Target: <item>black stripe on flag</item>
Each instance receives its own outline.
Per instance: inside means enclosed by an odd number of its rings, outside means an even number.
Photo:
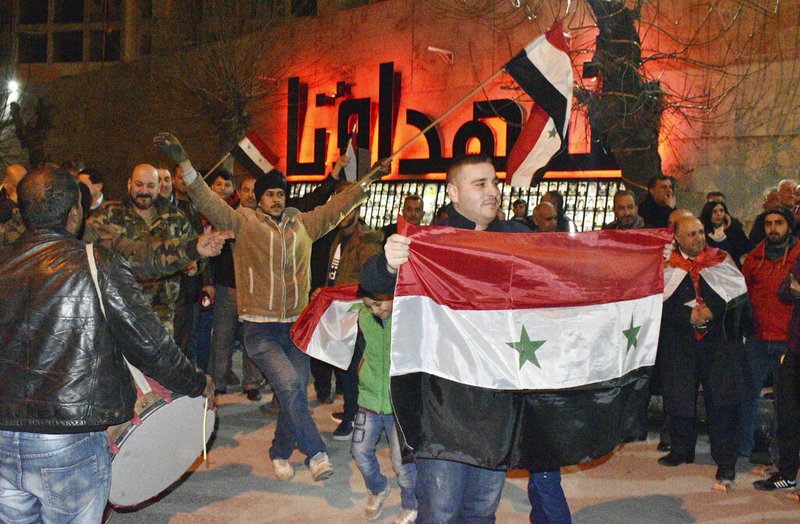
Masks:
[[[250,156],[238,146],[231,151],[231,154],[239,164],[253,176],[260,176],[266,174],[264,170],[250,158]]]
[[[565,97],[540,71],[530,60],[524,49],[505,65],[505,69],[520,86],[534,101],[538,105],[544,109],[553,120],[563,141],[566,135],[566,115],[567,101]]]
[[[527,392],[488,389],[470,386],[424,373],[417,373],[391,377],[391,393],[399,437],[404,445],[413,450],[416,457],[449,460],[494,469],[530,469],[536,471],[552,471],[564,466],[582,463],[605,456],[627,438],[639,434],[644,423],[645,406],[649,398],[648,382],[652,368],[645,366],[615,380],[562,390]]]

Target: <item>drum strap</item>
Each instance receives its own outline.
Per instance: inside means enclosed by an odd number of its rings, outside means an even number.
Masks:
[[[101,310],[105,319],[107,320],[106,313],[99,284],[97,267],[92,243],[86,243],[86,250],[90,272],[98,297]],[[130,372],[134,382],[143,395],[152,391],[151,387],[144,375],[140,370],[129,363],[127,359],[123,355],[123,358]]]

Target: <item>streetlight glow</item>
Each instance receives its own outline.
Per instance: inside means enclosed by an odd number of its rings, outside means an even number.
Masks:
[[[17,94],[19,91],[19,83],[15,80],[10,80],[8,83],[8,88],[12,95],[13,94]]]

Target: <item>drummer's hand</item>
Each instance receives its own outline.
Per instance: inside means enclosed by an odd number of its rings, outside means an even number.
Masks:
[[[215,406],[215,385],[213,380],[210,375],[206,374],[206,384],[205,389],[202,395],[209,400],[211,406]]]

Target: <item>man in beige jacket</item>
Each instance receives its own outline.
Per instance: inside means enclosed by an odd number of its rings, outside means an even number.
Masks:
[[[236,238],[234,260],[239,318],[243,321],[245,347],[250,357],[267,377],[281,405],[274,438],[269,453],[277,479],[288,480],[294,475],[294,468],[288,461],[296,445],[307,457],[306,462],[315,481],[325,480],[333,473],[324,444],[308,410],[306,393],[309,380],[309,357],[297,349],[290,337],[290,327],[307,304],[310,284],[310,258],[312,243],[335,227],[351,210],[366,200],[368,186],[383,173],[378,172],[332,197],[328,203],[307,213],[285,207],[287,190],[285,177],[276,169],[258,178],[255,184],[256,209],[240,207],[235,211],[215,194],[197,175],[180,143],[169,132],[155,136],[154,144],[168,155],[171,161],[181,166],[189,197],[197,209],[218,229],[233,231]]]

